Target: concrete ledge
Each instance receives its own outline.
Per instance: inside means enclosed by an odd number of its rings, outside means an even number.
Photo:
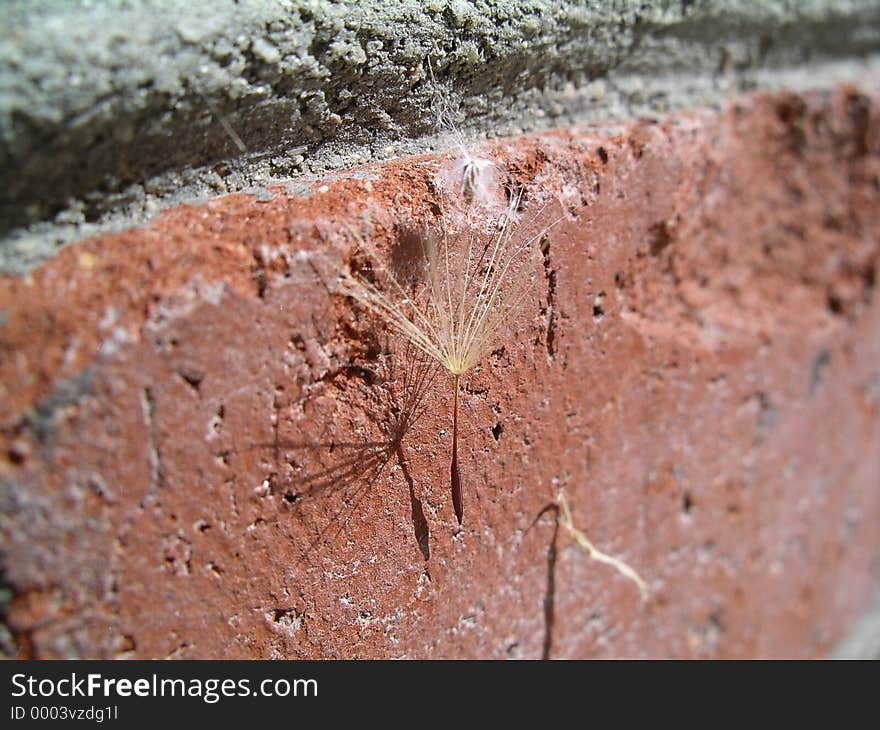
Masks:
[[[880,8],[871,0],[788,2],[591,3],[589,7],[559,0],[524,0],[497,5],[450,0],[360,3],[251,1],[233,4],[134,0],[124,3],[75,4],[31,0],[7,3],[0,41],[0,270],[25,272],[69,241],[150,218],[158,208],[196,197],[246,189],[426,149],[437,142],[436,87],[461,104],[460,126],[466,136],[504,135],[595,119],[624,118],[713,103],[758,84],[796,89],[808,83],[823,85],[877,66],[871,55],[880,50]],[[438,84],[428,78],[427,59],[431,59]]]

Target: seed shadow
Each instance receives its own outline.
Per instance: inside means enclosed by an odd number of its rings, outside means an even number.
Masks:
[[[541,658],[546,661],[551,658],[555,617],[555,576],[558,551],[557,545],[560,526],[560,507],[555,503],[549,503],[541,510],[530,525],[529,530],[536,525],[545,514],[553,512],[553,533],[547,549],[547,578],[544,602],[544,623],[545,627]]]
[[[418,546],[426,562],[430,559],[430,532],[421,501],[416,495],[414,481],[407,467],[407,461],[404,454],[402,444],[398,443],[395,451],[401,471],[408,486],[411,506],[411,517]]]
[[[297,475],[296,479],[301,488],[285,495],[291,503],[305,502],[329,491],[345,494],[342,506],[336,511],[309,546],[305,558],[320,544],[332,544],[345,529],[376,481],[392,462],[396,462],[408,487],[414,536],[425,562],[430,559],[430,531],[421,501],[417,495],[415,481],[408,467],[404,439],[427,409],[425,398],[438,373],[438,365],[407,344],[402,356],[403,366],[395,365],[394,358],[390,358],[379,387],[373,391],[373,403],[360,402],[355,404],[380,433],[378,439],[358,441],[300,442],[277,440],[271,445],[275,452],[276,465],[285,462],[297,469],[296,453],[308,452],[323,457],[332,454],[330,465]],[[276,473],[270,481],[271,490],[283,493],[284,487]]]

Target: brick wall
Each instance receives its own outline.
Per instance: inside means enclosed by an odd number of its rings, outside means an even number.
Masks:
[[[314,17],[286,15],[262,42],[177,16],[173,35],[153,26],[133,39],[164,49],[144,65],[182,79],[194,52],[251,62],[224,67],[269,90],[260,127],[258,103],[231,108],[209,88],[171,92],[140,107],[125,65],[98,116],[52,115],[34,101],[30,125],[14,126],[16,97],[7,94],[5,140],[20,140],[19,185],[6,191],[4,276],[0,284],[0,450],[6,653],[30,656],[249,657],[728,657],[828,655],[869,604],[880,579],[880,309],[875,293],[880,243],[880,89],[873,59],[878,23],[871,5],[805,6],[795,17],[768,3],[732,19],[713,6],[622,8],[625,33],[607,36],[612,16],[555,8],[544,23],[518,4],[500,37],[476,5],[442,2],[422,16],[363,16],[358,36],[323,3]],[[337,286],[342,269],[405,259],[423,229],[447,225],[438,207],[438,170],[453,165],[460,148],[435,152],[438,86],[459,110],[457,120],[472,153],[496,164],[500,182],[523,191],[523,228],[537,209],[556,224],[537,242],[535,284],[501,344],[462,380],[460,458],[466,506],[460,529],[448,493],[453,379],[427,363]],[[443,27],[434,70],[412,80],[412,98],[394,107],[391,81],[362,105],[339,98],[354,66],[364,90],[407,51],[391,41]],[[299,66],[267,81],[267,67],[292,65],[296,43],[308,33],[324,74],[326,113],[292,115],[284,102],[309,89]],[[639,572],[648,591],[583,550],[578,534]],[[244,191],[180,203],[213,175],[215,189]],[[99,135],[132,123],[145,146]],[[51,150],[62,150],[54,176],[40,178]],[[504,114],[527,135],[498,136]],[[293,144],[299,170],[276,163]],[[543,39],[530,59],[522,49],[532,36]],[[391,127],[365,114],[385,108]],[[168,135],[190,123],[194,137]],[[591,46],[593,66],[575,50]],[[180,99],[201,99],[198,114]]]

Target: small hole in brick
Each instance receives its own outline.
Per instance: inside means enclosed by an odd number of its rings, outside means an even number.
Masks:
[[[597,149],[597,153],[603,165],[607,164],[609,158],[607,152],[603,146],[599,146]]]
[[[841,298],[833,292],[828,294],[827,303],[828,308],[834,315],[841,315],[844,311],[844,304]]]
[[[597,295],[594,301],[593,310],[593,314],[594,320],[598,321],[604,316],[605,312],[603,306],[604,300],[606,295],[604,291],[600,291]]]
[[[199,394],[201,384],[205,377],[205,373],[197,370],[186,369],[178,371],[178,375]]]
[[[298,494],[288,491],[282,496],[287,503],[292,504],[296,502],[299,498]]]
[[[496,441],[499,441],[502,433],[503,433],[503,424],[499,420],[491,430],[492,434]]]
[[[687,515],[689,515],[694,507],[694,503],[690,493],[686,491],[683,496],[682,503],[682,512]]]
[[[306,348],[304,339],[300,334],[295,334],[290,337],[290,343],[298,350],[303,352]]]
[[[20,465],[25,463],[30,454],[30,447],[26,442],[19,440],[15,440],[11,445],[8,452],[9,459],[13,464]]]
[[[292,607],[287,608],[275,608],[273,611],[273,621],[279,623],[290,623],[295,619],[301,617],[301,614]]]
[[[671,244],[673,240],[672,234],[668,226],[665,221],[660,221],[650,226],[648,231],[649,247],[651,255],[657,256]]]

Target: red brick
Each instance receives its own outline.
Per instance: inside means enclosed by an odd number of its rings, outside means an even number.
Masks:
[[[880,240],[880,88],[869,84],[808,95],[757,95],[719,114],[707,111],[604,129],[577,129],[495,142],[486,148],[532,196],[558,198],[567,216],[551,233],[543,290],[527,323],[465,380],[463,393],[465,525],[458,535],[449,494],[451,379],[441,372],[428,395],[426,412],[398,445],[389,440],[406,352],[340,296],[330,296],[315,269],[352,254],[360,235],[387,249],[432,216],[432,157],[408,159],[342,174],[302,197],[277,189],[268,201],[240,194],[180,208],[141,228],[72,245],[27,277],[6,277],[0,284],[2,530],[6,576],[16,594],[8,617],[22,652],[33,656],[258,657],[822,656],[865,607],[880,578],[880,310],[875,290]],[[644,604],[632,583],[585,556],[545,510],[564,487],[578,524],[600,549],[625,558],[650,584]]]

